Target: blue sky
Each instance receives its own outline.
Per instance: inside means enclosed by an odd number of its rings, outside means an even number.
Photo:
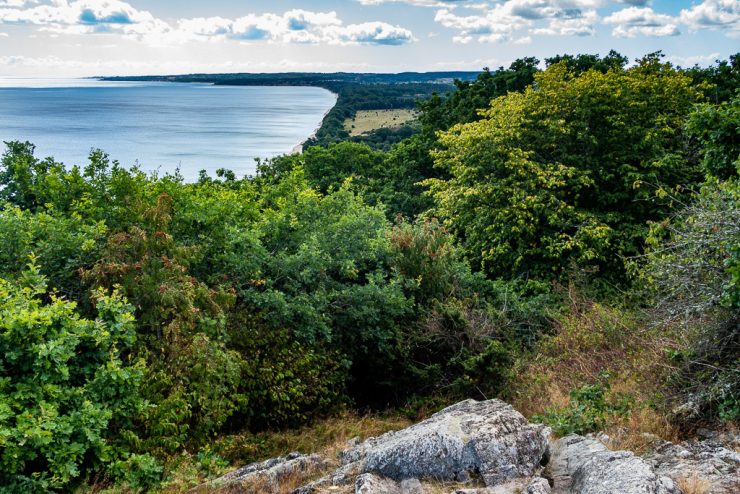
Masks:
[[[652,51],[663,50],[672,62],[682,65],[707,64],[737,52],[740,45],[740,0],[310,0],[206,0],[0,0],[0,76],[45,77],[203,72],[348,71],[391,72],[414,70],[477,70],[485,66],[496,68],[522,56],[548,57],[561,53],[602,53],[615,49],[633,59]]]

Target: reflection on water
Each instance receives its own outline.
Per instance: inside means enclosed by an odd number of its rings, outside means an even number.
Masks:
[[[86,79],[6,79],[0,79],[0,140],[28,140],[37,145],[37,156],[51,155],[68,165],[84,164],[91,148],[101,148],[126,167],[137,163],[145,170],[174,172],[177,167],[187,180],[196,180],[199,170],[206,169],[212,176],[219,167],[232,169],[239,176],[255,172],[255,158],[266,158],[289,152],[312,133],[335,102],[335,96],[326,90],[308,87],[229,87],[200,84],[122,82],[104,82]]]

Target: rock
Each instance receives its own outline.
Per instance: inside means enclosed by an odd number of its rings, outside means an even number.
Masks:
[[[556,441],[552,448],[552,461],[549,469],[554,481],[554,493],[593,494],[682,494],[670,478],[658,476],[649,464],[632,453],[624,451],[608,451],[604,445],[593,439],[588,439],[575,435],[570,435]]]
[[[403,494],[424,494],[424,490],[421,483],[418,479],[406,479],[400,482],[400,487]]]
[[[231,492],[249,491],[269,493],[275,493],[279,492],[281,481],[288,477],[292,477],[296,475],[307,475],[326,467],[327,463],[320,455],[305,455],[297,453],[292,453],[286,456],[251,464],[229,473],[207,484],[206,489],[221,489]]]
[[[573,474],[572,492],[576,494],[611,494],[617,492],[621,494],[682,494],[670,478],[666,477],[659,477],[645,461],[630,452],[625,451],[597,453]]]
[[[466,400],[443,410],[424,421],[401,431],[387,433],[379,437],[370,439],[342,453],[341,459],[344,464],[360,462],[362,472],[370,472],[399,481],[410,478],[432,479],[446,481],[466,481],[473,475],[480,476],[487,486],[495,486],[515,479],[537,475],[541,469],[543,460],[547,458],[548,439],[551,431],[545,426],[531,424],[518,412],[509,405],[499,400],[478,401]]]
[[[551,487],[548,481],[541,477],[537,477],[532,480],[527,486],[523,494],[551,494]]]
[[[654,469],[657,474],[669,477],[677,483],[688,482],[693,482],[705,485],[708,493],[717,494],[734,494],[740,492],[740,454],[725,447],[721,437],[718,433],[710,433],[706,431],[704,440],[692,440],[677,444],[654,437],[649,451],[642,456]],[[727,442],[730,446],[738,443],[735,439],[730,438]]]
[[[531,479],[520,479],[504,483],[493,487],[460,489],[455,490],[453,494],[551,494],[551,487],[546,479],[540,477],[536,477]]]
[[[399,482],[370,473],[366,473],[358,476],[355,485],[355,494],[425,494],[421,485],[418,479],[406,479]]]
[[[554,483],[555,488],[555,492],[568,492],[572,483],[572,475],[577,470],[596,453],[607,451],[607,447],[597,441],[583,438],[577,435],[569,435],[558,440],[553,443],[550,450],[551,456],[548,470]]]

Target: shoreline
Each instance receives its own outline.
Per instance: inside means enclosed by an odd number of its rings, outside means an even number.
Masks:
[[[303,150],[303,147],[308,140],[315,138],[318,132],[323,125],[324,121],[328,115],[336,106],[339,99],[339,94],[332,91],[325,89],[335,96],[335,101],[333,105],[325,112],[320,121],[318,125],[309,136],[302,141],[295,145],[291,150],[290,155],[302,154]]]

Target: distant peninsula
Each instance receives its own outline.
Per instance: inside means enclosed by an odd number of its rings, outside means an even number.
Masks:
[[[310,86],[323,88],[337,94],[337,102],[324,118],[320,127],[315,134],[303,144],[304,149],[313,145],[325,145],[348,140],[367,143],[377,149],[386,149],[418,131],[418,121],[408,117],[409,111],[415,110],[418,102],[439,94],[443,95],[455,89],[455,81],[475,81],[481,71],[445,71],[440,72],[366,73],[348,73],[344,72],[328,73],[239,73],[104,77],[96,78],[105,81],[140,81],[186,83],[201,83],[234,86]],[[365,113],[371,111],[387,111],[388,118],[377,119],[375,114]],[[360,134],[355,131],[358,127],[368,130]]]

